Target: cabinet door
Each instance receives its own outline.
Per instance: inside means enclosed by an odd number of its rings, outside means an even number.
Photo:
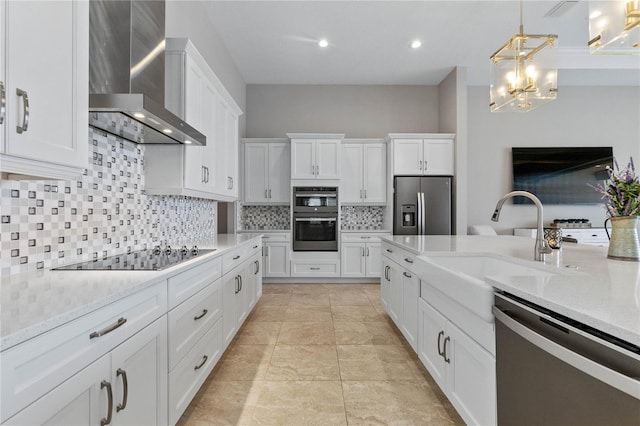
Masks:
[[[184,88],[185,92],[184,97],[184,119],[192,126],[202,132],[204,119],[203,114],[203,89],[205,86],[205,78],[203,72],[191,58],[184,54],[185,61]],[[206,147],[194,146],[185,146],[184,185],[187,188],[195,190],[205,190],[205,178],[204,159]],[[209,144],[209,135],[205,135]]]
[[[418,356],[433,378],[443,390],[446,389],[446,364],[442,354],[447,331],[447,319],[426,302],[420,298],[418,304],[419,321]]]
[[[251,275],[247,273],[247,266],[243,266],[238,273],[238,290],[235,296],[235,311],[236,325],[239,330],[246,317],[248,312],[248,293],[252,292],[250,291],[251,284],[250,280]]]
[[[286,242],[271,242],[265,244],[264,275],[266,277],[290,277],[290,260],[289,256],[290,248],[290,243]]]
[[[233,199],[237,199],[239,190],[238,175],[238,146],[239,142],[238,125],[238,117],[229,107],[225,105],[226,135],[226,145],[227,143],[226,156],[227,184],[228,183],[226,195]]]
[[[291,179],[316,179],[316,169],[315,140],[309,140],[304,139],[300,140],[291,140]]]
[[[256,288],[255,290],[256,283],[255,276],[256,276],[255,272],[257,268],[255,262],[254,258],[248,261],[242,272],[242,290],[245,303],[245,317],[255,305],[256,301]],[[244,321],[244,318],[241,320]]]
[[[218,94],[212,83],[207,79],[203,79],[202,84],[202,90],[200,103],[201,126],[196,128],[201,131],[207,138],[207,145],[203,148],[201,161],[203,168],[201,171],[204,191],[210,193],[214,193],[217,184],[216,179],[217,145],[215,135],[217,123],[215,114],[216,102]],[[194,146],[186,146],[188,152]]]
[[[389,262],[386,257],[382,257],[382,273],[380,279],[380,288],[381,302],[387,313],[389,314],[389,308],[390,300],[389,302],[390,292],[390,283],[389,272],[390,266]]]
[[[389,262],[388,276],[390,280],[389,293],[389,315],[397,326],[401,329],[402,312],[403,292],[401,269],[395,262]]]
[[[121,425],[167,424],[167,381],[168,373],[167,350],[167,318],[163,316],[114,349],[111,354],[111,378],[114,388],[114,423]]]
[[[366,248],[364,243],[341,243],[341,277],[365,277],[365,258]]]
[[[3,5],[6,9],[6,15],[2,23],[5,34],[6,76],[5,85],[6,91],[5,152],[13,156],[80,168],[87,168],[88,156],[87,128],[88,124],[88,25],[89,17],[88,2],[55,2],[41,1],[37,2],[5,1]],[[23,128],[28,120],[28,128],[20,132],[17,127]],[[28,119],[24,117],[28,99]],[[3,161],[3,167],[6,172],[7,162]],[[24,96],[17,93],[24,90]]]
[[[255,264],[255,268],[253,272],[254,273],[254,277],[255,303],[259,300],[263,292],[262,288],[263,286],[263,282],[262,277],[263,271],[262,256],[258,256],[254,258],[253,264]]]
[[[340,199],[341,203],[362,203],[364,194],[362,178],[363,174],[363,144],[346,144],[342,146],[342,167],[340,185]]]
[[[340,179],[341,161],[340,140],[332,139],[325,140],[323,139],[316,140],[316,179]]]
[[[453,324],[450,321],[447,325],[447,334],[450,339],[447,343],[445,352],[446,358],[450,360],[447,373],[447,394],[452,403],[467,424],[496,424],[496,393],[495,370],[495,358]]]
[[[244,200],[247,202],[264,202],[268,201],[268,186],[270,169],[268,167],[269,145],[262,143],[246,143],[244,146],[244,174],[245,178],[244,189]]]
[[[394,163],[393,170],[394,175],[423,175],[423,143],[422,139],[395,139],[393,142]]]
[[[418,300],[420,296],[420,282],[419,277],[415,273],[404,270],[402,272],[402,301],[402,324],[401,331],[413,349],[417,351],[418,329]]]
[[[454,175],[454,145],[452,139],[445,139],[441,140],[437,139],[428,139],[424,141],[424,165],[423,169],[425,175]]]
[[[226,348],[237,332],[237,326],[235,310],[236,310],[235,300],[238,287],[237,274],[235,270],[224,275],[222,279],[223,295],[223,308],[222,310],[224,346]]]
[[[291,161],[290,157],[291,147],[289,143],[272,143],[268,145],[269,152],[268,173],[269,184],[268,201],[275,203],[290,203],[291,193],[290,189]]]
[[[380,277],[382,273],[382,267],[381,244],[379,243],[366,243],[366,266],[365,268],[366,272],[366,276],[374,278]]]
[[[386,144],[364,144],[363,157],[363,177],[364,203],[386,203],[386,187],[387,183],[386,166]]]
[[[108,401],[108,391],[106,387],[101,388],[102,380],[110,384],[113,392],[116,383],[109,382],[110,372],[110,356],[106,354],[52,390],[8,420],[2,425],[41,425],[45,424],[68,425],[95,425],[100,424],[101,420],[106,419],[109,410]]]

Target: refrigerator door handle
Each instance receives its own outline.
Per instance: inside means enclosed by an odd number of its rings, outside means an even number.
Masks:
[[[425,197],[424,198],[424,193],[421,192],[420,195],[421,195],[422,213],[421,218],[422,216],[422,226],[421,224],[422,231],[422,235],[426,235],[426,213],[427,213]]]
[[[421,228],[422,222],[422,212],[423,214],[421,199],[421,194],[419,191],[417,194],[417,234],[420,235],[422,234],[422,226]]]

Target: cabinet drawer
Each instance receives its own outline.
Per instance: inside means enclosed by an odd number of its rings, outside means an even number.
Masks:
[[[222,276],[222,259],[218,257],[201,264],[168,279],[168,283],[169,305],[170,309],[181,303],[214,281]]]
[[[262,244],[260,240],[256,239],[226,253],[222,257],[222,261],[223,269],[222,274],[224,275],[236,267],[261,250]]]
[[[378,243],[382,240],[380,238],[383,236],[390,236],[390,234],[379,234],[381,233],[370,234],[362,233],[364,234],[356,233],[342,233],[341,242],[363,242],[368,243],[373,242]]]
[[[324,261],[320,260],[316,261],[310,260],[292,260],[292,270],[291,277],[336,277],[340,276],[340,262],[336,260],[330,260]]]
[[[220,278],[169,312],[168,317],[169,341],[169,370],[172,370],[175,366],[187,353],[202,336],[221,315],[221,300],[222,296],[221,291],[221,281]]]
[[[397,263],[402,267],[407,269],[413,272],[417,272],[414,269],[415,261],[417,256],[414,254],[401,249],[393,245],[388,244],[383,242],[382,247],[382,255],[387,257]]]
[[[169,418],[170,424],[175,424],[188,406],[192,399],[206,379],[218,361],[222,353],[223,342],[222,329],[222,319],[219,319],[178,364],[169,375]]]
[[[263,243],[274,242],[283,242],[290,241],[291,237],[291,233],[271,233],[267,234],[264,234],[262,238],[263,242]]]
[[[161,282],[135,293],[7,350],[1,353],[0,369],[2,380],[1,393],[2,409],[0,423],[12,415],[46,393],[65,380],[167,312],[167,293],[166,280]],[[96,337],[90,335],[100,332],[105,333]]]

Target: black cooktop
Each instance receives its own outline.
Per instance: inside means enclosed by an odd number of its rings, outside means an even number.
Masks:
[[[181,249],[162,248],[158,247],[152,249],[133,252],[125,254],[111,256],[80,263],[54,268],[52,270],[80,270],[84,271],[89,270],[127,270],[156,271],[164,269],[199,256],[217,250],[215,249],[199,249],[196,247],[188,248],[186,246]]]

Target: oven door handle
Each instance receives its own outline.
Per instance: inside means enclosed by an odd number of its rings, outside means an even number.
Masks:
[[[334,218],[295,218],[295,221],[298,222],[334,222],[338,219]]]
[[[636,380],[591,360],[535,332],[514,319],[505,312],[493,305],[492,310],[495,318],[521,337],[537,347],[588,375],[597,379],[637,399],[640,399],[640,383]],[[538,313],[537,314],[554,323],[556,323],[545,315]],[[594,340],[594,339],[585,334],[580,334],[584,337]],[[606,347],[611,350],[617,350],[609,346]],[[566,323],[560,326],[567,328]],[[595,343],[602,345],[599,341]]]
[[[311,197],[326,198],[336,198],[338,194],[334,193],[300,193],[295,195],[296,198],[307,198]]]

